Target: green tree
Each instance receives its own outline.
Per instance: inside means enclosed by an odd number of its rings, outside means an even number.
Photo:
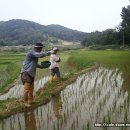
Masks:
[[[107,45],[118,44],[119,43],[118,38],[118,34],[115,29],[109,29],[105,30],[101,32],[98,31],[90,33],[90,34],[86,36],[86,38],[80,43],[85,46],[98,45]]]
[[[117,40],[117,31],[116,33],[115,29],[108,29],[102,32],[102,44],[104,45],[108,45],[117,44],[118,43]]]
[[[130,5],[128,5],[127,8],[123,7],[121,15],[122,19],[120,33],[124,35],[124,40],[125,44],[130,44]]]
[[[127,28],[125,27],[130,26],[130,6],[128,4],[127,8],[123,7],[121,15],[122,19],[122,23],[121,24],[122,28]]]
[[[0,39],[0,46],[5,46],[6,44],[6,42],[2,39]]]

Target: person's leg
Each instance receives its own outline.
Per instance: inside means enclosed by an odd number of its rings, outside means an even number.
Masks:
[[[24,84],[24,94],[23,98],[25,106],[30,106],[29,101],[28,103],[29,99],[29,95],[31,86],[31,84],[26,82]]]
[[[50,83],[54,80],[54,74],[55,76],[54,69],[52,69],[50,70],[51,74],[49,79]]]
[[[57,76],[57,80],[61,80],[61,75],[60,71],[58,67],[56,67],[55,70],[55,72]]]
[[[28,103],[32,103],[33,101],[33,95],[34,85],[34,81],[31,85],[30,89],[29,90],[29,94],[28,97],[29,95]]]
[[[25,72],[21,74],[21,79],[24,86],[24,94],[23,98],[25,106],[29,107],[30,106],[29,102],[30,96],[30,94],[32,99],[33,95],[34,83],[34,78],[33,78],[26,72]]]

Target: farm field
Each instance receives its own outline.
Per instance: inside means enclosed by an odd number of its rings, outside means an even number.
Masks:
[[[22,113],[15,114],[7,118],[0,121],[0,125],[3,130],[10,130],[11,126],[13,130],[17,130],[17,127],[20,126],[24,129],[30,130],[29,126],[27,126],[28,122],[29,115],[31,115],[34,129],[40,130],[40,128],[48,130],[53,129],[57,130],[61,129],[68,130],[87,130],[85,129],[97,130],[104,129],[104,126],[99,127],[93,126],[97,123],[103,124],[118,123],[120,124],[123,123],[125,124],[130,122],[130,104],[129,106],[130,96],[130,61],[129,59],[130,55],[130,51],[111,51],[113,50],[105,51],[96,51],[78,50],[73,51],[68,51],[60,52],[59,55],[61,58],[60,68],[62,73],[63,79],[66,75],[70,78],[74,77],[75,73],[79,72],[87,68],[90,68],[95,65],[98,65],[99,67],[78,76],[74,82],[67,85],[64,89],[54,96],[54,94],[48,103],[44,105],[39,106],[34,109],[25,111]],[[19,69],[23,59],[24,59],[25,55],[11,56],[10,61],[7,55],[1,56],[0,61],[3,57],[4,60],[8,59],[6,63],[11,63],[12,59],[14,59],[16,64]],[[41,69],[43,70],[38,69],[37,74],[36,81],[37,81],[45,76],[49,76],[49,69]],[[58,87],[57,84],[53,84],[47,87],[51,94],[54,88]],[[4,64],[2,68],[3,71],[6,71],[7,65]],[[14,124],[10,126],[5,124],[12,124],[12,120],[16,120]],[[40,61],[49,59],[49,57],[44,58],[40,59]],[[113,128],[109,126],[108,130],[113,130]],[[115,130],[120,130],[120,127],[116,127]],[[15,74],[19,76],[19,71]],[[50,96],[50,94],[46,94],[46,96]],[[33,122],[35,119],[35,123]]]
[[[23,59],[24,59],[24,55],[22,54],[23,55],[19,54],[1,54],[0,57],[0,92],[4,91],[6,90],[8,85],[15,80],[18,76],[20,71],[20,67]]]
[[[115,67],[117,67],[121,69],[124,73],[126,72],[130,72],[130,62],[129,58],[130,56],[130,52],[128,51],[85,51],[81,50],[79,51],[68,51],[60,52],[59,55],[61,57],[62,61],[60,64],[60,68],[63,76],[71,73],[73,74],[74,73],[77,71],[84,69],[95,64],[100,64],[104,66]],[[1,92],[7,89],[9,84],[15,80],[19,76],[21,68],[22,63],[25,57],[25,54],[1,54],[0,57],[0,92]],[[37,69],[37,73],[36,80],[44,75],[49,75],[49,69]],[[47,60],[49,60],[49,57],[47,56],[48,57],[40,58],[39,63],[42,61]]]

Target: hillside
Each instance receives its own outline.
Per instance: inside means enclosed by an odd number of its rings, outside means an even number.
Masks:
[[[68,41],[81,41],[85,38],[86,34],[86,33],[74,30],[64,27],[60,25],[49,25],[47,26],[41,25],[37,23],[31,21],[16,19],[17,20],[13,19],[15,20],[4,21],[0,21],[0,46],[5,45],[23,45],[32,44],[36,42],[45,42],[52,38],[50,37],[56,37],[54,38]]]
[[[50,25],[46,26],[46,30],[48,34],[54,37],[56,37],[63,40],[74,41],[81,41],[86,37],[86,33],[75,30],[70,29],[60,25],[51,24],[53,25]]]

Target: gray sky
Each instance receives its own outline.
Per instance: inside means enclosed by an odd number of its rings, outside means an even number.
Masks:
[[[114,28],[119,25],[121,21],[121,17],[120,15],[122,11],[122,7],[126,7],[130,4],[129,0],[0,0],[0,21],[6,21],[12,19],[23,19],[33,21],[39,23],[43,25],[55,24],[59,24],[69,28],[81,31],[87,32],[91,32],[96,30],[101,31],[110,28]]]

